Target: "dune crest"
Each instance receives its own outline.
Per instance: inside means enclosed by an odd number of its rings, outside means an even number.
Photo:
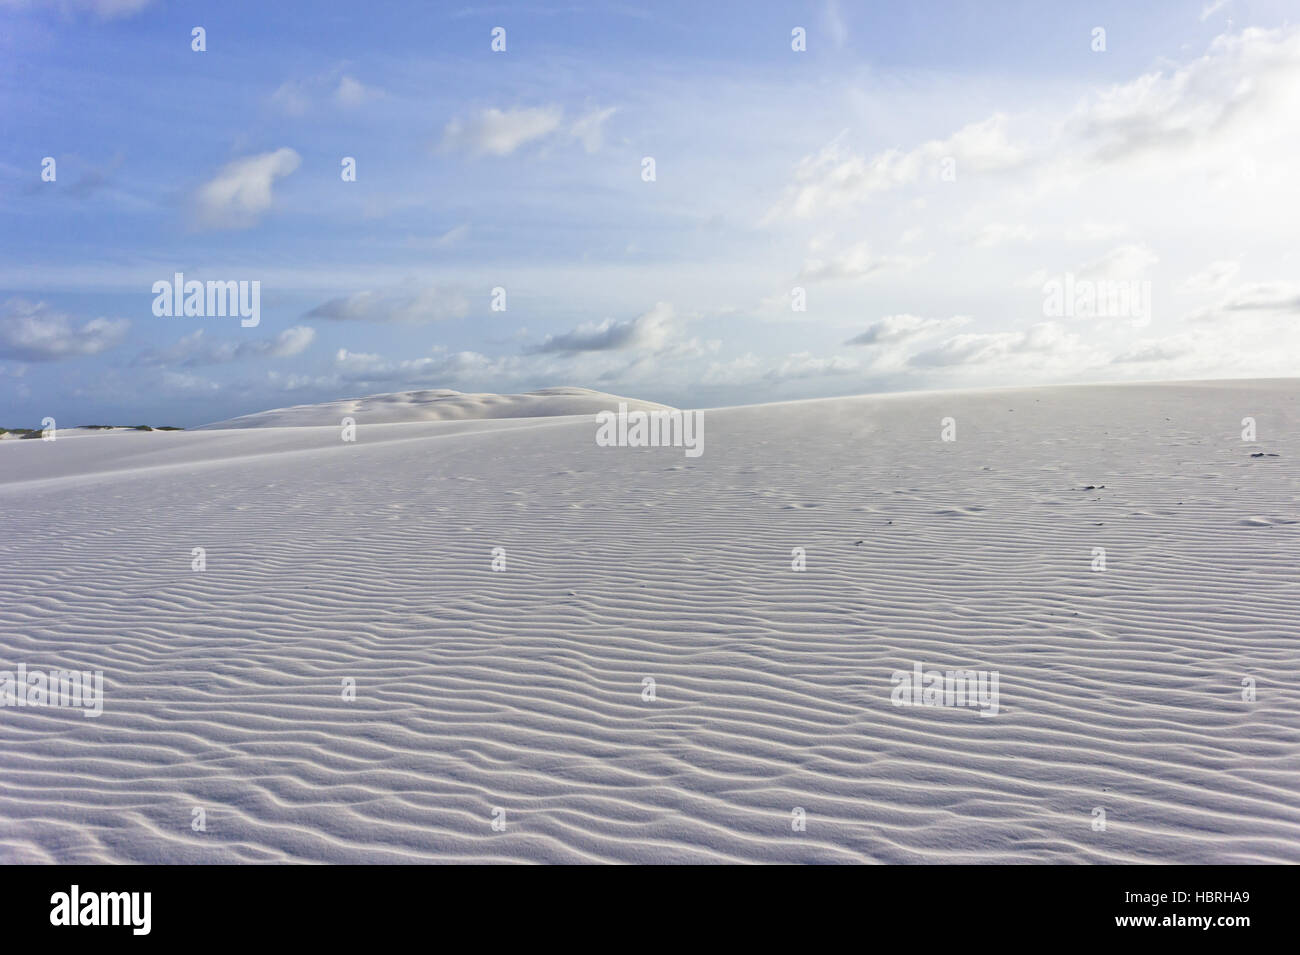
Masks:
[[[358,424],[375,424],[504,418],[522,418],[593,414],[625,404],[632,410],[666,410],[669,406],[626,398],[580,387],[552,387],[526,393],[505,395],[487,393],[469,394],[447,389],[431,389],[391,393],[269,410],[205,425],[199,430],[268,427],[335,426],[344,417],[354,417]]]

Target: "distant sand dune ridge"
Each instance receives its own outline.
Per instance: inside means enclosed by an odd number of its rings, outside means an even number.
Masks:
[[[342,417],[352,417],[359,422],[373,424],[476,419],[519,418],[593,414],[615,407],[619,400],[638,410],[662,410],[668,406],[618,397],[584,388],[556,387],[519,395],[468,394],[446,389],[437,389],[384,394],[312,405],[303,405],[252,414],[204,426],[209,429],[338,425]]]

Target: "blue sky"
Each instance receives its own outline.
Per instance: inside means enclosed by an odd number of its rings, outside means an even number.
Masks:
[[[274,407],[413,388],[506,392],[569,384],[695,407],[889,390],[1056,382],[1293,374],[1299,357],[1295,157],[1300,136],[1300,35],[1284,3],[672,3],[551,4],[169,2],[165,0],[0,0],[0,425],[140,423],[192,425]],[[261,282],[260,323],[244,328],[236,317],[156,317],[152,285],[179,272],[188,279]],[[1063,315],[1047,306],[1047,287],[1068,281],[1132,291],[1141,306]],[[356,159],[356,182],[340,177],[343,156]],[[506,51],[491,50],[492,28],[506,29]],[[193,27],[206,30],[204,52],[191,50]],[[793,28],[806,31],[806,51],[790,48]],[[505,288],[505,311],[492,310],[493,288]],[[55,159],[55,180],[41,178],[45,157]]]

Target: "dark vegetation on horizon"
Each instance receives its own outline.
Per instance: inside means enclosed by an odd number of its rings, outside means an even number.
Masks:
[[[144,431],[179,431],[185,429],[172,426],[164,426],[154,427],[146,425],[126,426],[94,425],[84,425],[62,430],[115,430],[113,429]],[[15,435],[20,438],[25,439],[37,438],[41,437],[43,430],[39,428],[32,429],[24,428],[8,428],[0,427],[0,435]]]

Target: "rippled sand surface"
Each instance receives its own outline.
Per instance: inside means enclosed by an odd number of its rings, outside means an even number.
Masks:
[[[1300,382],[1274,381],[1080,387],[867,397],[706,411],[704,454],[688,458],[680,448],[598,448],[591,416],[359,425],[355,444],[333,427],[256,428],[0,442],[0,668],[102,670],[104,713],[93,719],[72,708],[0,707],[0,862],[1300,862]],[[972,707],[894,706],[892,675],[915,668],[997,671],[1001,698],[995,718]],[[1257,420],[1258,441],[1242,442],[1242,418]],[[941,440],[942,418],[955,418],[956,441]],[[206,569],[192,570],[193,548],[204,547]]]

